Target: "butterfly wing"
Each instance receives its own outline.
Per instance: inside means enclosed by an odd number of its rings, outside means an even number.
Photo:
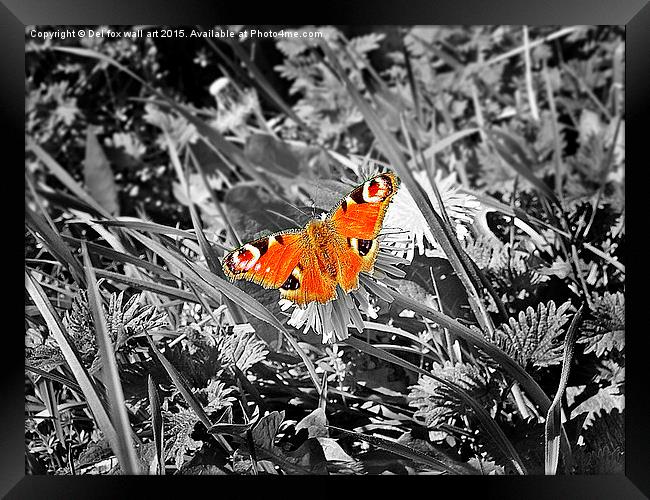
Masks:
[[[329,214],[328,218],[332,223],[337,234],[347,238],[354,238],[366,240],[374,240],[379,233],[388,206],[399,186],[399,178],[391,172],[387,172],[375,176],[369,179],[349,193]]]
[[[328,217],[337,240],[336,245],[338,252],[339,267],[338,282],[346,292],[358,288],[358,276],[361,271],[371,272],[379,250],[379,244],[377,237],[381,229],[386,211],[399,186],[399,179],[395,174],[388,172],[372,177],[356,188],[342,200],[340,204],[331,211]]]
[[[304,230],[291,230],[281,232],[249,242],[226,255],[223,261],[223,269],[226,276],[233,280],[242,279],[256,283],[266,288],[279,289],[282,297],[302,306],[310,302],[317,301],[323,303],[330,301],[335,297],[336,281],[322,273],[317,263],[314,249]]]
[[[256,283],[266,288],[281,288],[287,281],[298,264],[307,243],[305,234],[303,230],[290,230],[273,234],[247,243],[227,254],[223,261],[223,269],[226,276],[233,280],[242,279]]]

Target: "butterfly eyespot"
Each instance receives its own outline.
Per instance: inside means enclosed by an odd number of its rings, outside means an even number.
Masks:
[[[349,246],[355,250],[356,250],[359,255],[363,257],[369,254],[372,249],[374,241],[372,240],[368,240],[353,238],[348,238],[347,241]]]
[[[246,244],[241,249],[230,254],[225,259],[225,264],[230,271],[234,274],[242,273],[248,271],[254,267],[262,254],[259,248],[250,244]]]
[[[390,177],[383,175],[378,176],[365,182],[361,190],[360,197],[362,202],[371,203],[378,203],[383,201],[393,193],[393,185]]]
[[[284,289],[285,290],[296,290],[300,287],[300,283],[298,279],[292,274],[291,274],[285,282],[280,288]]]
[[[357,242],[357,249],[360,256],[366,256],[371,250],[373,245],[373,241],[371,240],[358,239]]]

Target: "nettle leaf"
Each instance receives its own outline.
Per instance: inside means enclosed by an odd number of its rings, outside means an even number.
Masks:
[[[619,387],[614,385],[610,385],[598,391],[597,394],[579,405],[572,413],[578,415],[587,411],[588,415],[583,426],[588,426],[601,411],[609,412],[615,409],[623,411],[625,406],[625,400],[624,396],[620,391]],[[568,404],[572,404],[572,399],[567,392]]]
[[[535,294],[536,286],[549,280],[548,273],[544,269],[536,268],[530,252],[515,242],[514,246],[502,243],[493,237],[482,234],[476,238],[468,237],[460,243],[467,253],[486,274],[500,294],[511,300],[517,299],[521,300],[528,299]]]
[[[114,455],[111,449],[110,444],[108,441],[102,438],[97,442],[90,441],[88,445],[80,454],[75,464],[78,467],[86,467],[101,461]]]
[[[434,427],[451,417],[466,414],[470,409],[463,404],[458,398],[448,391],[446,387],[432,378],[426,377],[420,377],[417,384],[410,387],[409,398],[409,406],[417,408],[414,417],[423,420],[427,427]],[[463,363],[453,364],[447,360],[444,365],[433,363],[432,371],[436,376],[453,382],[463,389],[472,397],[481,403],[486,408],[493,407],[495,400],[495,393],[486,376],[477,366]]]
[[[594,352],[598,356],[614,351],[622,351],[625,346],[625,296],[620,292],[613,294],[606,292],[602,295],[593,295],[593,307],[590,318],[585,319],[583,326],[584,337],[578,341],[585,344],[585,353]]]
[[[60,349],[54,340],[48,337],[45,342],[41,345],[36,346],[32,348],[26,348],[25,354],[26,356],[26,362],[31,366],[48,372],[65,363],[65,359]]]
[[[205,409],[212,410],[219,410],[219,409],[231,406],[237,399],[232,395],[235,391],[234,387],[229,387],[215,376],[201,392],[205,393],[208,403]]]
[[[286,472],[294,474],[327,474],[329,470],[325,451],[319,440],[329,438],[323,437],[309,437],[296,449],[292,451],[287,451],[279,446],[275,446],[275,438],[285,418],[285,412],[274,411],[261,418],[252,431],[252,436],[256,449],[258,457],[265,457],[257,462],[258,468],[265,472],[272,474],[278,474],[273,465],[278,466]],[[242,473],[248,473],[252,465],[248,455],[250,451],[247,444],[243,444],[235,453],[236,463],[236,470]],[[316,428],[320,426],[314,424],[315,420],[319,420],[318,411],[307,417],[311,423],[310,427]],[[345,454],[337,453],[335,449],[333,455],[345,461]],[[330,445],[328,453],[332,456],[332,449]],[[336,464],[332,464],[335,469]]]
[[[367,64],[366,57],[367,53],[368,53],[379,48],[381,41],[385,38],[385,34],[381,33],[371,33],[353,38],[348,42],[348,49],[353,56],[356,64],[364,65]]]
[[[104,311],[110,338],[116,351],[125,345],[130,337],[143,331],[159,328],[167,324],[166,315],[150,305],[140,304],[141,294],[135,294],[123,305],[123,291],[118,294],[111,294],[108,306]],[[73,299],[71,308],[65,312],[63,322],[73,341],[84,363],[95,368],[99,368],[99,363],[93,319],[88,306],[86,292],[81,289]],[[46,351],[50,351],[53,357],[53,361],[59,359],[53,350],[58,350],[58,346],[50,342],[49,337],[45,344],[34,351],[30,356],[35,357],[43,357]]]
[[[180,469],[185,460],[185,456],[186,452],[196,450],[202,446],[202,441],[196,441],[190,436],[193,432],[195,424],[200,420],[193,411],[180,408],[178,412],[174,413],[167,411],[163,411],[163,418],[168,424],[168,429],[169,437],[167,441],[167,446],[166,457],[173,456],[177,469]]]
[[[584,393],[587,386],[568,387],[566,391],[568,405],[571,410],[571,418],[574,419],[586,412],[586,417],[582,425],[583,429],[588,427],[597,418],[601,411],[608,413],[614,410],[624,411],[625,405],[625,399],[623,391],[624,387],[624,368],[618,366],[618,370],[614,374],[610,384],[603,387],[599,387],[596,393],[586,399],[584,397]],[[581,398],[585,400],[576,405]]]
[[[563,352],[563,344],[557,340],[564,332],[563,328],[569,318],[565,313],[571,305],[569,300],[556,309],[555,301],[549,301],[547,305],[540,303],[535,311],[530,305],[525,311],[521,311],[517,318],[511,318],[495,331],[491,341],[497,345],[524,367],[530,364],[536,367],[542,367],[561,363]]]
[[[482,475],[505,475],[505,471],[504,467],[495,463],[495,462],[485,458],[472,457],[468,462],[468,464],[475,468]]]
[[[141,294],[134,294],[124,305],[122,305],[124,292],[117,294],[112,294],[110,298],[107,316],[107,323],[111,337],[117,348],[121,346],[132,336],[139,333],[160,328],[167,325],[166,315],[162,312],[157,311],[155,307],[151,305],[144,305],[140,303]]]
[[[254,334],[244,331],[239,331],[227,336],[220,336],[217,343],[220,351],[219,356],[222,365],[227,366],[230,364],[234,364],[244,373],[255,364],[266,359],[268,354],[268,350],[265,343]]]
[[[482,233],[475,237],[469,237],[464,239],[460,242],[468,256],[473,260],[480,269],[491,269],[502,265],[507,259],[507,255],[504,251],[505,246],[495,238]]]
[[[84,363],[91,364],[97,353],[96,337],[94,331],[93,320],[91,312],[88,305],[87,295],[85,290],[80,290],[74,298],[72,302],[72,307],[66,311],[63,319],[63,323],[71,337]]]
[[[427,292],[424,287],[414,281],[403,279],[398,282],[397,289],[400,293],[429,307],[435,310],[439,310],[439,306],[435,296]]]
[[[624,429],[624,417],[622,411],[615,409],[609,412],[602,411],[596,415],[589,427],[583,428],[582,435],[585,445],[577,447],[574,457],[576,464],[576,474],[603,474],[624,473],[625,434]]]

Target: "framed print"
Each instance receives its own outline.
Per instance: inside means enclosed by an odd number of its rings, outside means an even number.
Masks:
[[[643,498],[650,493],[645,357],[643,325],[643,209],[628,202],[643,199],[642,142],[637,139],[647,120],[647,52],[650,9],[644,1],[523,3],[445,2],[327,4],[322,20],[280,15],[248,6],[194,1],[132,4],[3,2],[7,149],[24,152],[24,336],[11,333],[5,372],[2,492],[9,498],[71,498],[157,491],[185,493],[197,476],[220,476],[207,489],[230,483],[265,496],[275,476],[307,476],[307,488],[350,475],[335,487],[376,487],[379,481],[425,481],[496,498]],[[633,181],[625,176],[630,151]],[[273,483],[282,494],[292,486]]]

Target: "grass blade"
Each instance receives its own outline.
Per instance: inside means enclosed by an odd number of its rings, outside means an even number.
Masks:
[[[159,284],[154,281],[147,281],[117,273],[100,269],[94,269],[97,276],[124,283],[144,291],[149,291],[176,299],[194,303],[199,303],[195,295],[189,292],[173,287]],[[213,299],[209,301],[213,305],[218,306],[218,302]]]
[[[63,385],[65,385],[83,395],[83,392],[78,384],[71,380],[66,377],[59,375],[55,373],[49,372],[27,364],[25,364],[25,371],[30,371],[37,375],[57,382]]]
[[[565,339],[564,356],[560,382],[553,401],[548,411],[545,429],[545,475],[556,475],[559,460],[561,427],[561,399],[566,387],[570,371],[578,329],[585,305],[583,304],[574,316],[571,323]]]
[[[526,180],[557,207],[561,206],[560,202],[551,188],[533,173],[532,168],[532,163],[528,156],[516,139],[509,134],[498,130],[488,130],[486,133],[495,149],[508,166],[509,166]]]
[[[74,278],[78,283],[85,284],[83,268],[78,260],[64,243],[60,234],[53,229],[42,217],[37,214],[26,204],[25,207],[25,220],[27,226],[34,234],[48,249],[57,260],[57,261],[66,266]]]
[[[152,431],[153,431],[156,454],[155,470],[157,475],[165,475],[164,446],[164,435],[163,422],[162,418],[160,400],[157,388],[150,373],[147,378],[148,382],[148,391],[150,406]]]
[[[26,137],[27,149],[33,152],[40,161],[48,168],[50,172],[72,192],[78,198],[96,212],[107,218],[111,218],[110,214],[86,192],[72,176],[52,158],[52,156],[39,146],[31,137]]]
[[[110,338],[94,271],[90,259],[87,248],[82,244],[82,250],[87,282],[88,303],[91,311],[98,345],[102,363],[102,372],[109,402],[109,407],[116,433],[116,455],[123,473],[132,475],[140,472],[131,436],[132,430],[129,422],[128,415],[118,371],[113,344]]]
[[[402,457],[427,466],[437,470],[447,472],[448,474],[459,475],[476,474],[476,471],[470,467],[460,463],[449,460],[450,464],[412,448],[397,442],[375,436],[367,435],[328,425],[327,427],[341,433],[354,438],[359,439]]]
[[[160,234],[176,236],[180,238],[185,238],[193,240],[197,239],[196,235],[189,231],[183,230],[176,228],[159,224],[137,220],[93,220],[92,222],[109,227],[120,227],[133,229],[156,234]]]

